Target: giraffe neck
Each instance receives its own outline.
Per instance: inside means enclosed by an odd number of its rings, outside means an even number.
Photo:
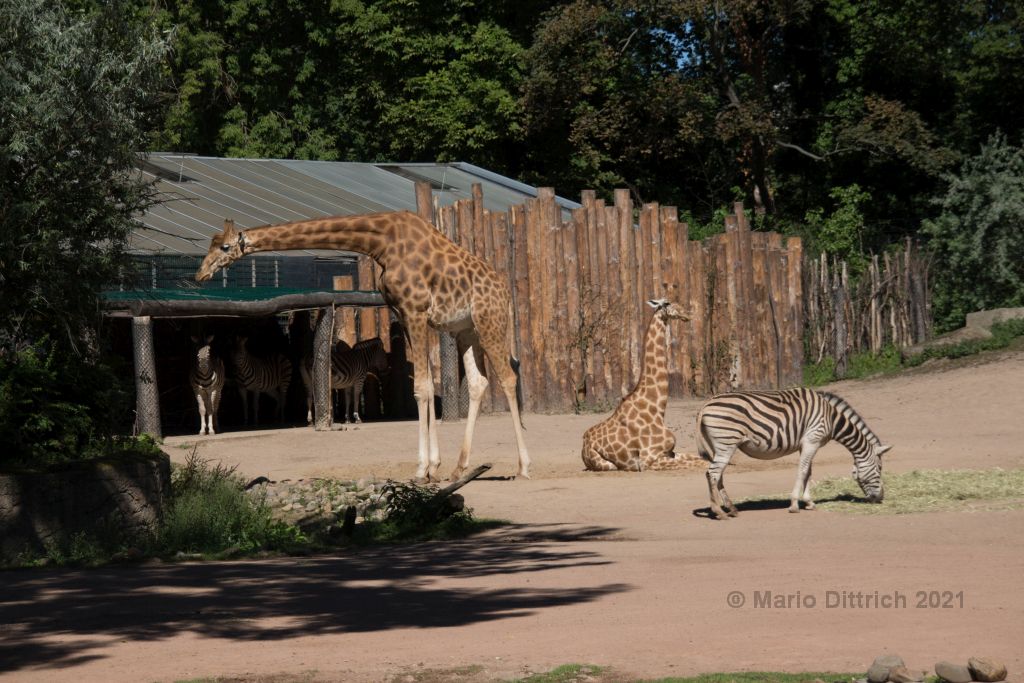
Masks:
[[[275,226],[256,227],[244,231],[245,241],[245,253],[299,249],[332,249],[353,251],[369,255],[382,264],[388,247],[397,237],[397,226],[401,223],[408,223],[402,219],[417,220],[415,214],[402,212],[395,214],[371,214],[298,221]]]
[[[659,314],[655,312],[646,332],[644,353],[640,379],[637,393],[656,405],[660,414],[664,414],[667,407],[668,395],[668,377],[666,348],[667,342],[667,323]]]

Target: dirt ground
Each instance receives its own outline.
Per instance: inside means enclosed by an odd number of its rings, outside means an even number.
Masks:
[[[479,420],[472,463],[494,462],[493,478],[473,482],[462,491],[478,516],[511,519],[513,525],[463,542],[365,550],[347,555],[240,562],[163,564],[89,570],[14,571],[0,574],[0,678],[17,681],[168,681],[198,677],[314,673],[316,679],[354,681],[409,680],[414,671],[478,666],[474,680],[519,676],[572,662],[608,666],[625,675],[651,677],[737,670],[863,671],[879,653],[899,653],[911,668],[930,669],[937,660],[989,656],[1007,662],[1011,680],[1024,681],[1024,510],[861,516],[822,511],[788,514],[784,508],[749,506],[737,519],[717,522],[700,516],[708,501],[703,471],[585,474],[579,455],[581,434],[602,415],[527,415],[527,438],[533,461],[532,480],[505,480],[515,469],[512,426],[506,413]],[[1024,467],[1024,352],[1016,350],[955,363],[943,362],[894,377],[832,385],[894,449],[885,459],[886,469]],[[251,477],[410,477],[415,470],[416,423],[377,423],[328,434],[300,428],[203,439],[200,454],[232,464]],[[788,493],[795,475],[795,456],[764,464],[739,455],[725,475],[732,498]],[[696,401],[672,401],[667,415],[681,451],[693,452]],[[841,447],[831,444],[816,458],[815,478],[850,474],[851,458]],[[464,424],[441,425],[443,473],[453,468]],[[166,440],[173,459],[182,460],[195,437]],[[931,590],[956,594],[947,608],[927,606]],[[769,591],[773,603],[782,595],[788,606],[764,606]],[[856,605],[858,591],[879,604]]]

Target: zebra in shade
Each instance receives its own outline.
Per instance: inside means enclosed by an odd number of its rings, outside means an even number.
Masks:
[[[211,346],[214,336],[210,335],[202,339],[192,335],[193,353],[189,376],[189,382],[197,402],[200,419],[199,435],[207,434],[211,435],[215,434],[215,424],[219,422],[217,416],[225,379],[224,363],[221,359],[213,356]]]
[[[800,450],[799,468],[791,497],[790,512],[799,512],[799,502],[803,501],[807,509],[815,509],[809,491],[813,457],[820,447],[833,439],[847,448],[854,457],[853,475],[870,502],[879,503],[883,500],[882,467],[881,456],[892,447],[883,444],[851,406],[838,395],[802,388],[781,391],[733,392],[715,396],[703,405],[697,417],[698,453],[709,462],[707,473],[712,512],[718,520],[737,515],[737,509],[723,488],[723,473],[737,448],[749,456],[760,459],[774,459]]]
[[[278,353],[266,358],[260,358],[250,355],[247,346],[248,337],[238,336],[231,357],[234,368],[234,376],[243,406],[243,423],[248,425],[249,409],[249,393],[253,394],[253,414],[254,424],[258,425],[259,401],[261,393],[269,394],[276,402],[277,420],[283,422],[286,396],[291,381],[292,363],[282,354]]]
[[[389,371],[388,359],[380,337],[358,342],[353,348],[340,341],[331,351],[331,389],[343,390],[344,404],[342,412],[344,422],[350,422],[360,423],[359,403],[367,376],[372,373],[379,378]],[[312,356],[307,356],[300,369],[307,393],[307,423],[313,423]]]

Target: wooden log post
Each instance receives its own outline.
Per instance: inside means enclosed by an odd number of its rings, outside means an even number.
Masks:
[[[628,381],[628,331],[629,317],[626,300],[621,281],[621,258],[617,208],[613,206],[604,206],[603,232],[606,238],[604,242],[607,250],[606,289],[610,310],[609,369],[606,373],[608,380],[607,402],[614,406],[623,397],[622,388]]]
[[[159,396],[153,338],[153,325],[151,316],[137,316],[132,318],[134,365],[136,396],[136,431],[140,434],[147,434],[156,439],[162,439]]]
[[[329,431],[333,423],[333,414],[331,378],[331,354],[333,346],[334,328],[334,307],[326,307],[319,310],[314,333],[313,348],[313,364],[311,376],[314,408],[314,430],[319,431]],[[355,397],[357,403],[360,397]]]
[[[636,384],[639,371],[640,326],[642,325],[642,311],[637,310],[637,276],[636,239],[634,234],[631,197],[628,189],[617,189],[614,193],[616,216],[616,227],[619,239],[619,286],[622,293],[622,315],[624,324],[623,329],[625,352],[623,362],[621,384],[619,388],[621,398],[628,394]]]
[[[509,209],[513,276],[513,289],[512,293],[516,348],[516,356],[520,361],[520,372],[519,381],[521,385],[525,410],[535,410],[534,398],[536,393],[536,386],[532,380],[533,376],[531,368],[538,362],[530,353],[532,348],[531,335],[531,326],[532,306],[527,236],[526,209],[521,206],[514,206]]]

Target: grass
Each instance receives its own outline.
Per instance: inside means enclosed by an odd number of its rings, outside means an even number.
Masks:
[[[1018,509],[1024,507],[1024,469],[994,469],[981,470],[916,470],[905,473],[883,475],[885,498],[882,504],[868,504],[861,490],[851,477],[828,478],[812,487],[812,495],[818,509],[854,514],[901,514],[959,510]],[[788,501],[788,497],[771,496],[747,499],[742,502],[773,501]]]
[[[848,683],[855,679],[863,677],[863,674],[810,672],[804,673],[754,672],[724,673],[712,673],[689,677],[675,677],[656,679],[638,679],[625,677],[609,669],[595,666],[572,664],[561,666],[547,673],[535,674],[523,679],[517,679],[511,683],[574,683],[586,681],[595,683],[808,683],[817,680],[829,683],[837,682]]]
[[[834,358],[826,358],[817,363],[804,363],[803,383],[807,386],[820,386],[840,379],[858,379],[881,374],[890,374],[905,369],[919,366],[927,361],[941,358],[952,359],[960,358],[988,351],[1006,348],[1016,339],[1024,335],[1024,319],[1015,319],[994,324],[991,329],[992,337],[988,339],[966,341],[955,344],[936,347],[905,359],[901,358],[899,350],[894,347],[886,347],[879,355],[868,352],[850,355],[847,371],[843,378],[836,377]]]

